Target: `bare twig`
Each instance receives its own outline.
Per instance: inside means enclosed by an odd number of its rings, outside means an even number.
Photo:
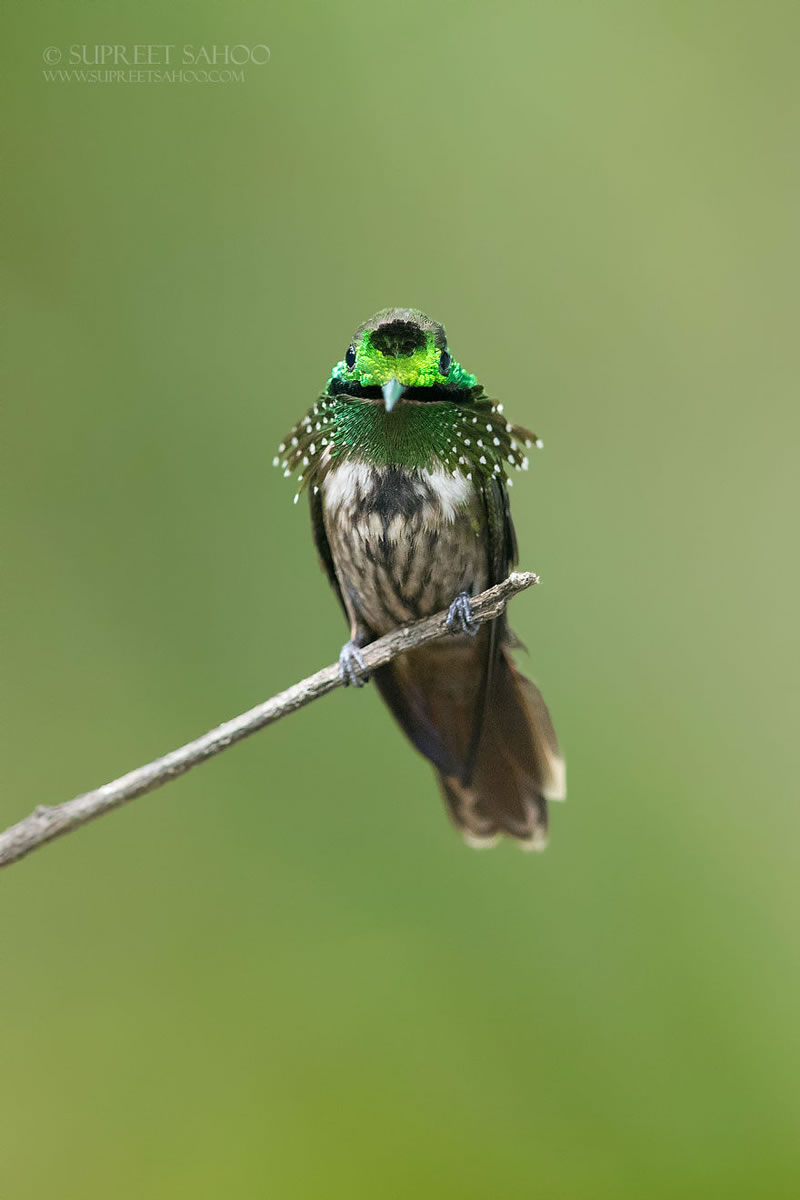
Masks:
[[[7,866],[45,843],[73,830],[136,797],[159,787],[240,740],[340,686],[339,664],[325,668],[251,709],[179,748],[96,789],[54,806],[38,806],[31,815],[0,833],[0,867]],[[371,670],[383,666],[402,653],[445,635],[447,613],[443,612],[397,629],[367,646],[363,651],[364,664]],[[535,573],[512,573],[506,580],[472,599],[472,615],[479,625],[499,616],[513,595],[539,582]]]

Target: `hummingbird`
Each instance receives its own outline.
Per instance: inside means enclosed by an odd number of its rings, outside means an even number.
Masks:
[[[295,503],[307,490],[317,554],[350,624],[350,637],[341,650],[338,667],[344,684],[359,687],[369,679],[361,649],[396,627],[447,609],[449,636],[411,650],[374,672],[374,681],[391,712],[415,748],[434,765],[448,813],[470,846],[490,845],[506,834],[528,849],[543,849],[547,840],[547,801],[565,798],[565,768],[548,710],[536,686],[517,671],[509,652],[519,645],[504,615],[479,627],[472,618],[470,598],[505,578],[517,559],[517,541],[509,509],[510,468],[527,469],[526,449],[542,444],[534,434],[505,420],[502,407],[450,353],[444,327],[412,307],[381,310],[357,329],[341,361],[336,363],[320,397],[280,445],[274,464],[298,481]]]

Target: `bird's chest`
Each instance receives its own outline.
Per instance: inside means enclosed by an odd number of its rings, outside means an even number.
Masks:
[[[485,527],[479,493],[470,480],[444,472],[369,467],[363,464],[345,463],[330,472],[322,485],[325,527],[342,592],[352,620],[379,635],[405,622],[445,609],[461,590],[475,595],[488,584],[488,570]]]

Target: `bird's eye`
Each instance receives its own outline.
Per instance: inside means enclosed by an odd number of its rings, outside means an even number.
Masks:
[[[355,347],[351,344],[348,348],[345,357],[346,367],[351,370],[354,366],[356,361],[356,354]]]
[[[446,349],[442,353],[440,358],[439,369],[441,375],[448,376],[451,364],[451,355]]]

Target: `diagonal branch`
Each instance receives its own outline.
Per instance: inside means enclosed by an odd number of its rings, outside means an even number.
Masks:
[[[54,806],[38,806],[31,815],[0,833],[0,867],[7,866],[45,843],[73,830],[136,797],[159,787],[249,735],[341,686],[338,664],[325,668],[280,693],[179,748],[96,789]],[[369,671],[383,666],[402,653],[447,635],[446,611],[393,631],[364,648],[363,657]],[[499,616],[513,595],[540,581],[534,573],[511,573],[508,578],[471,600],[474,621],[482,624]]]

